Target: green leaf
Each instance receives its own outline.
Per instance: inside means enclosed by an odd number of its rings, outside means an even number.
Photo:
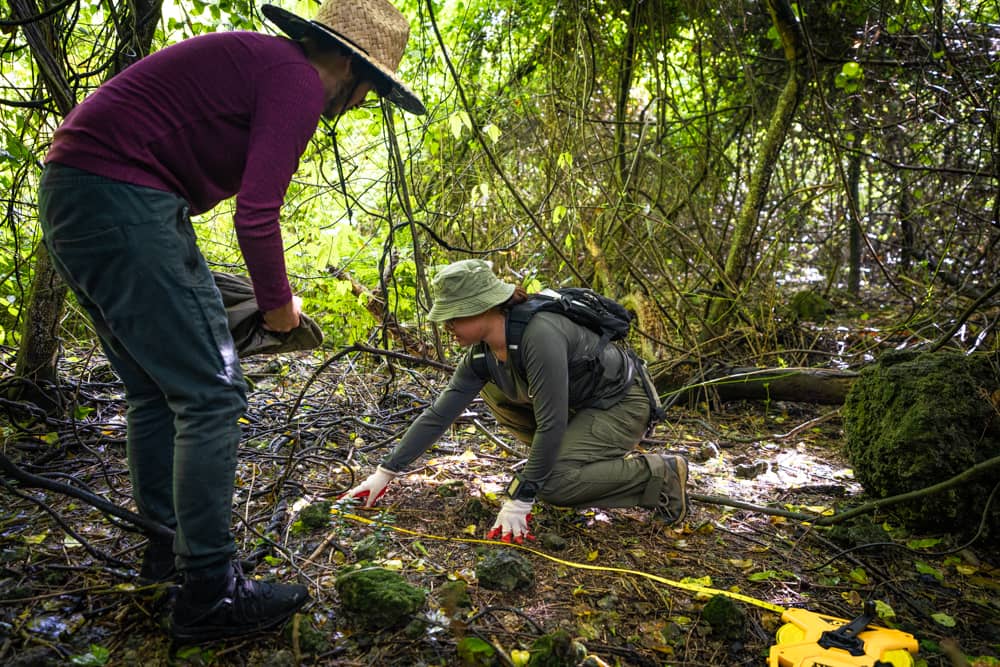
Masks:
[[[491,664],[496,651],[492,645],[477,637],[468,636],[463,638],[457,645],[457,653],[465,665],[484,665]]]
[[[863,584],[869,584],[869,578],[866,572],[863,568],[855,568],[848,575],[850,579],[856,583]]]
[[[876,613],[880,619],[890,620],[895,618],[895,613],[890,605],[881,600],[876,600],[875,605]]]
[[[937,538],[927,538],[923,539],[910,540],[906,544],[906,546],[911,549],[919,549],[932,547],[937,545],[942,541]]]
[[[939,570],[928,564],[921,561],[915,561],[915,567],[918,572],[922,574],[927,574],[933,576],[936,580],[941,581],[944,579],[943,575]]]
[[[931,615],[932,619],[940,625],[944,627],[953,627],[957,624],[954,618],[949,615],[942,612],[938,612]]]
[[[488,123],[483,129],[485,133],[490,139],[492,143],[496,144],[501,136],[502,136],[502,132],[499,127],[492,123]]]
[[[552,221],[553,225],[558,225],[560,221],[564,218],[567,212],[567,208],[562,205],[557,205],[553,208],[552,215]]]
[[[107,664],[110,658],[110,650],[100,645],[91,644],[87,653],[72,656],[70,660],[73,665],[82,665],[90,667],[99,667]]]
[[[845,63],[842,67],[841,72],[845,77],[852,79],[860,77],[862,73],[862,67],[854,61]]]
[[[83,420],[88,416],[96,410],[93,407],[77,405],[74,410],[74,416],[76,420]]]

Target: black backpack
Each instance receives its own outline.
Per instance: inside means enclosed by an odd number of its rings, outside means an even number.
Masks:
[[[507,361],[515,372],[524,377],[525,371],[520,346],[524,331],[531,318],[538,312],[553,312],[562,315],[600,335],[600,341],[593,354],[585,363],[592,369],[594,363],[598,363],[602,352],[609,342],[623,340],[629,332],[634,314],[616,301],[587,288],[569,287],[554,290],[550,289],[531,295],[529,299],[510,308],[507,315],[506,334],[508,357]],[[487,381],[491,379],[488,369],[484,349],[485,343],[481,343],[480,348],[473,353],[471,365],[480,378]],[[651,402],[651,421],[661,419],[663,414],[659,399],[652,390],[651,381],[644,383]],[[646,374],[644,362],[631,350],[625,349],[627,356],[635,362],[639,371]]]

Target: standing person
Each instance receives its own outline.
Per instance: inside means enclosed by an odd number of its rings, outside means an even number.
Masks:
[[[432,281],[434,303],[427,318],[443,323],[459,344],[469,347],[443,393],[414,421],[395,448],[366,480],[344,495],[363,499],[369,508],[385,493],[388,483],[434,444],[480,392],[500,423],[531,447],[523,473],[514,476],[506,499],[487,537],[520,543],[533,537],[527,524],[535,500],[568,507],[648,507],[667,524],[679,523],[686,515],[687,462],[680,456],[652,454],[629,456],[647,429],[652,407],[644,382],[645,369],[618,345],[602,345],[600,335],[556,312],[538,312],[529,319],[517,350],[523,361],[523,375],[510,363],[509,312],[531,297],[520,287],[499,280],[484,260],[457,261],[441,270]],[[490,380],[484,379],[475,369],[482,354]]]
[[[56,267],[92,319],[106,354],[124,383],[127,402],[127,456],[135,501],[141,514],[175,530],[173,542],[149,541],[139,574],[149,580],[168,580],[179,570],[184,579],[172,615],[171,633],[176,639],[198,641],[249,634],[281,624],[310,599],[306,587],[247,579],[234,559],[235,541],[230,529],[240,418],[246,407],[246,388],[220,295],[198,246],[189,216],[210,210],[223,199],[236,195],[235,230],[266,328],[283,333],[299,325],[300,301],[291,291],[285,269],[279,214],[290,179],[322,116],[333,119],[362,103],[370,90],[413,113],[425,113],[420,100],[394,75],[409,36],[409,22],[386,0],[325,0],[312,22],[268,4],[261,11],[289,37],[246,32],[213,33],[188,39],[146,57],[109,80],[70,113],[55,134],[38,195],[43,239]]]

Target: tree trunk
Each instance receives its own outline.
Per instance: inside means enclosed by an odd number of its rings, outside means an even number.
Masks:
[[[34,274],[26,314],[23,321],[19,348],[15,367],[16,376],[27,381],[17,386],[18,398],[31,400],[47,411],[59,411],[62,402],[54,386],[57,382],[56,363],[59,347],[58,328],[63,313],[67,287],[52,266],[47,250],[40,242],[35,252]],[[46,86],[61,116],[65,116],[76,104],[74,93],[63,68],[64,59],[60,50],[61,41],[55,38],[51,19],[31,20],[40,13],[34,0],[10,0],[11,15],[16,21],[26,21],[21,27]]]
[[[21,333],[21,342],[16,361],[15,372],[18,377],[28,381],[20,385],[20,398],[31,400],[47,410],[58,409],[61,403],[56,389],[47,392],[46,388],[57,384],[57,363],[59,347],[58,329],[64,310],[67,287],[55,270],[44,246],[40,243],[35,253],[36,259],[30,297]],[[61,117],[65,117],[76,104],[76,97],[63,66],[65,62],[62,51],[66,36],[56,34],[52,18],[34,19],[40,13],[35,0],[9,0],[13,19],[24,22],[21,27],[44,81]],[[137,0],[129,5],[135,16],[113,15],[118,31],[118,43],[115,49],[115,64],[109,70],[111,76],[148,52],[160,13],[162,0]],[[137,54],[135,58],[122,54]]]
[[[862,250],[862,235],[859,198],[860,194],[861,162],[861,154],[860,150],[862,145],[860,130],[856,130],[858,133],[854,140],[854,149],[848,160],[847,176],[848,196],[847,207],[849,227],[849,258],[848,291],[851,295],[858,297],[860,290]],[[855,107],[859,118],[861,113],[860,104],[855,101]]]
[[[765,138],[752,173],[747,195],[737,219],[719,286],[719,294],[712,299],[709,309],[707,340],[725,329],[743,288],[743,277],[750,260],[753,233],[757,226],[772,175],[801,96],[806,74],[801,62],[804,56],[804,39],[799,25],[788,0],[767,0],[768,9],[782,42],[789,71],[785,86],[775,106]]]

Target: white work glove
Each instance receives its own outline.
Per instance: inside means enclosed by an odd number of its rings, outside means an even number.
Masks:
[[[495,539],[499,537],[502,542],[522,544],[525,539],[533,540],[536,538],[529,532],[528,521],[531,517],[533,502],[511,499],[504,502],[491,529],[487,534],[487,539]]]
[[[351,489],[341,496],[341,498],[353,498],[366,499],[363,507],[370,508],[383,496],[390,481],[399,474],[379,466],[363,483]]]

